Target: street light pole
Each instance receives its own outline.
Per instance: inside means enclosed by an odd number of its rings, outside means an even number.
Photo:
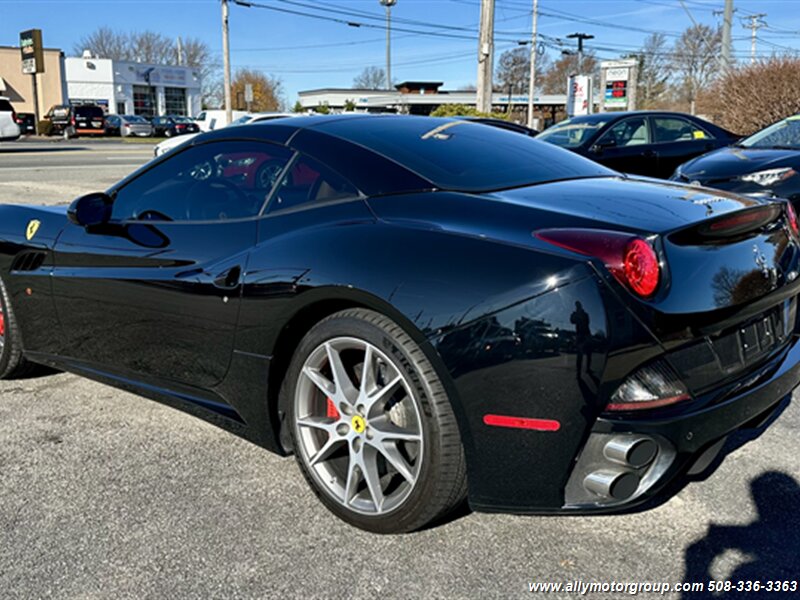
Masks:
[[[537,28],[538,6],[538,0],[534,0],[533,7],[531,48],[530,57],[530,68],[528,98],[528,107],[527,124],[529,128],[533,128],[533,124],[535,83],[537,48]]]
[[[229,16],[229,9],[227,0],[221,0],[222,10],[222,26],[223,48],[224,76],[224,97],[227,123],[229,124],[233,121],[232,114],[231,81],[229,34],[228,18]]]
[[[577,71],[580,76],[583,66],[583,40],[594,39],[593,35],[582,33],[573,33],[566,36],[567,38],[578,39],[578,58]]]
[[[387,90],[391,90],[392,86],[391,69],[391,9],[397,2],[397,0],[379,0],[380,4],[384,6],[386,10],[386,86]]]

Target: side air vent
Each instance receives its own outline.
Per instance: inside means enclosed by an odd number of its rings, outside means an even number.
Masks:
[[[46,253],[38,251],[29,251],[21,253],[15,257],[11,267],[11,271],[21,272],[24,271],[35,271],[41,267],[46,257]]]

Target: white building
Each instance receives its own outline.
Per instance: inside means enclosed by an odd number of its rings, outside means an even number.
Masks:
[[[133,114],[147,116],[173,114],[195,116],[201,111],[201,80],[199,70],[193,67],[158,65],[89,57],[65,58],[65,75],[69,100],[73,104],[98,104],[111,114]]]

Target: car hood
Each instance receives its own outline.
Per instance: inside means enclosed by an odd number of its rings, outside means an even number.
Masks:
[[[679,167],[680,173],[684,178],[701,182],[720,179],[729,179],[740,175],[773,168],[778,168],[786,166],[798,166],[800,162],[800,151],[783,149],[727,147],[708,153],[690,161]]]
[[[155,155],[158,156],[183,144],[200,135],[200,132],[196,133],[186,134],[168,139],[157,144],[155,148]]]

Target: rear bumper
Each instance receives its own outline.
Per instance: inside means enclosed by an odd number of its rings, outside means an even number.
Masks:
[[[761,425],[800,382],[800,337],[795,335],[779,356],[738,384],[738,390],[718,404],[669,418],[645,420],[639,418],[626,420],[598,419],[578,458],[565,490],[565,502],[561,512],[595,513],[624,512],[651,502],[667,499],[682,487],[687,475],[699,472],[707,467],[720,451],[727,436],[738,430]],[[659,448],[651,461],[641,467],[609,459],[606,448],[611,440],[622,441],[635,439],[653,440]],[[626,498],[605,497],[587,488],[587,476],[601,472],[607,474],[634,474],[640,483]]]

